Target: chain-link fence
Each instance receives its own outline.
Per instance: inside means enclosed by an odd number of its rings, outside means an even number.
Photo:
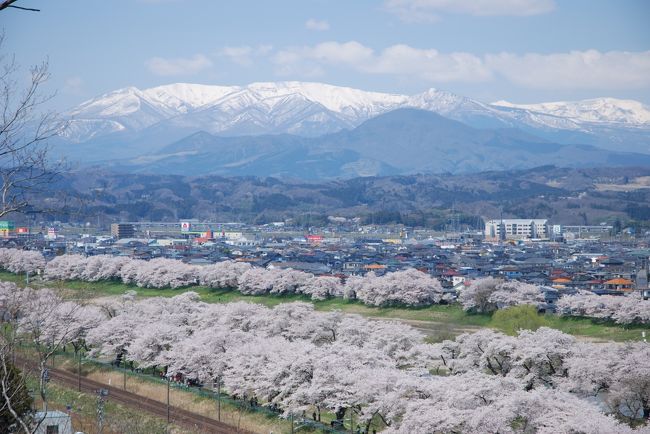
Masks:
[[[109,372],[116,372],[121,374],[123,378],[123,388],[128,384],[128,378],[135,379],[167,387],[167,380],[160,371],[152,368],[142,369],[120,365],[111,362],[88,357],[75,357],[74,352],[59,350],[53,354],[52,361],[53,366],[62,361],[71,362],[75,365],[70,364],[64,367],[68,370],[83,371],[89,368]],[[213,400],[216,406],[223,407],[227,406],[242,411],[260,414],[267,417],[283,418],[282,413],[279,408],[267,405],[259,405],[255,399],[237,399],[222,392],[219,393],[211,388],[190,385],[175,381],[170,381],[168,385],[171,389],[193,394],[198,397]],[[294,432],[304,431],[328,433],[334,434],[350,432],[339,427],[335,428],[305,416],[293,418]],[[113,386],[120,387],[114,383]]]

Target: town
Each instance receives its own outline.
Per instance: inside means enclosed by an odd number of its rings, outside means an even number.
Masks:
[[[559,295],[584,290],[601,295],[622,295],[638,291],[646,298],[650,296],[648,277],[650,270],[650,234],[633,236],[624,232],[614,235],[612,225],[588,226],[551,225],[547,219],[495,219],[486,221],[484,232],[468,231],[446,232],[409,228],[402,225],[360,225],[358,220],[332,216],[331,224],[323,228],[313,228],[307,233],[281,222],[264,225],[204,222],[185,220],[178,222],[146,222],[112,223],[109,231],[82,225],[78,226],[55,224],[37,231],[28,227],[20,227],[9,221],[0,221],[1,246],[41,251],[47,259],[63,254],[108,255],[140,259],[169,258],[193,265],[204,265],[231,260],[269,269],[292,269],[320,276],[334,276],[341,279],[373,273],[380,276],[390,272],[413,268],[439,279],[443,287],[455,292],[474,279],[490,276],[521,281],[543,287],[548,301],[552,304]]]

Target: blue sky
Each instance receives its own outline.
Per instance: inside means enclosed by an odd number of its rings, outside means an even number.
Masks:
[[[0,13],[0,22],[5,32],[4,53],[14,53],[20,64],[27,66],[48,57],[52,76],[50,87],[57,89],[56,108],[64,109],[99,94],[126,86],[146,87],[175,82],[233,85],[261,81],[296,80],[319,81],[371,90],[412,94],[434,86],[488,102],[501,99],[522,103],[610,96],[650,101],[650,2],[645,0],[317,0],[216,0],[19,0],[18,5],[42,9],[37,13],[9,9]]]

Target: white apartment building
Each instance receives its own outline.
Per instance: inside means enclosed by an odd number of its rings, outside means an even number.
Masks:
[[[485,237],[486,241],[496,241],[508,239],[549,239],[549,228],[547,219],[496,219],[486,221],[485,226]]]

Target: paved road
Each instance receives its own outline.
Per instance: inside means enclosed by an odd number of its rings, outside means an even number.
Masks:
[[[81,391],[95,393],[102,388],[108,390],[108,399],[134,409],[138,409],[163,418],[167,419],[167,405],[164,403],[92,380],[81,377]],[[176,407],[170,406],[170,421],[176,425],[207,433],[224,434],[238,433],[245,434],[252,434],[245,431],[210,418]],[[79,380],[75,374],[60,369],[48,368],[50,379],[58,383],[77,389]],[[17,363],[24,366],[35,367],[34,363],[26,359],[17,358]]]

